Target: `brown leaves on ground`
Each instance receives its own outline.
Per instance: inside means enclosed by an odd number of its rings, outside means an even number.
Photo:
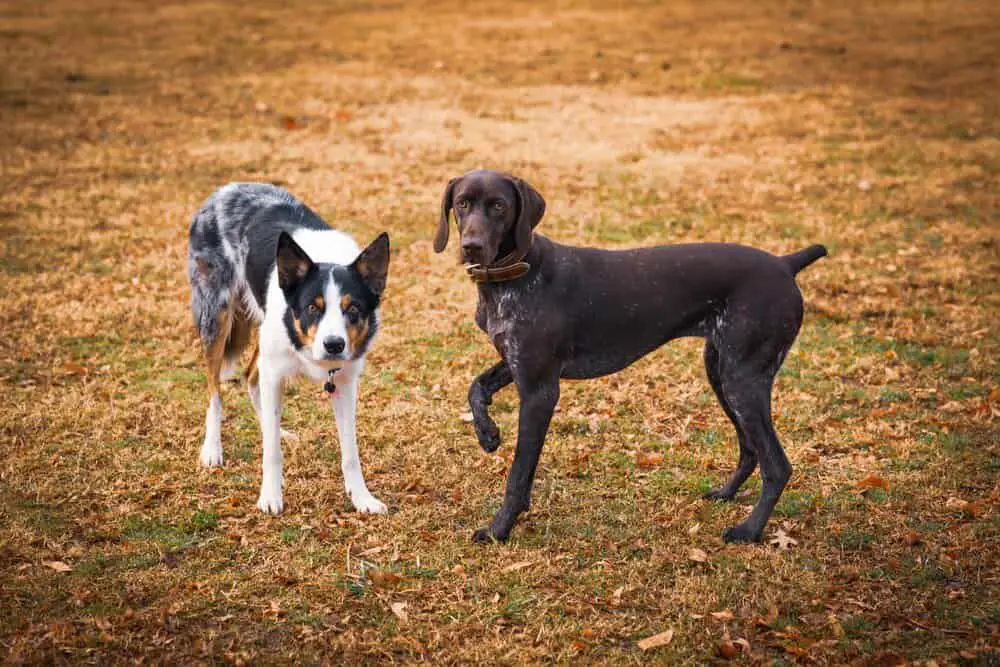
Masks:
[[[994,2],[850,3],[743,3],[738,17],[718,3],[521,3],[504,14],[470,13],[462,3],[123,3],[54,1],[5,5],[0,41],[0,151],[6,188],[0,188],[0,572],[0,640],[8,663],[130,662],[137,652],[156,663],[568,662],[623,665],[644,656],[688,665],[713,662],[851,664],[870,659],[921,661],[987,660],[1000,638],[989,574],[998,571],[996,446],[1000,412],[996,213],[1000,208],[994,69],[1000,57],[1000,5]],[[496,361],[496,351],[474,323],[476,293],[451,252],[436,256],[430,242],[446,180],[480,164],[512,170],[539,188],[548,204],[538,232],[562,243],[608,248],[699,241],[741,241],[780,255],[822,241],[832,254],[798,275],[806,319],[774,385],[775,426],[795,471],[765,532],[772,545],[724,545],[722,531],[743,521],[761,490],[756,472],[731,503],[703,502],[701,493],[722,483],[737,459],[737,436],[706,381],[702,341],[679,339],[614,376],[564,384],[539,467],[531,507],[505,545],[473,546],[468,538],[499,506],[517,439],[517,388],[500,390],[488,408],[506,439],[496,454],[482,454],[469,423],[468,383]],[[189,218],[209,193],[230,179],[279,183],[361,243],[387,229],[393,238],[393,268],[361,386],[357,422],[361,460],[370,489],[394,510],[387,516],[358,516],[344,493],[335,422],[319,388],[299,381],[288,386],[282,425],[300,438],[283,443],[286,513],[264,518],[254,507],[260,476],[260,430],[243,385],[225,384],[224,467],[197,471],[206,404],[202,353],[192,331],[185,263]],[[637,642],[664,636],[670,643],[643,652]]]
[[[643,651],[648,651],[652,649],[668,645],[672,640],[674,636],[674,629],[668,629],[668,630],[658,633],[637,642],[637,646]]]

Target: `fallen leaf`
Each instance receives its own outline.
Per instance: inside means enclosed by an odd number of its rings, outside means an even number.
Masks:
[[[590,639],[594,638],[596,634],[594,630],[590,628],[586,628],[581,631],[581,636],[586,639]]]
[[[463,422],[467,423],[471,423],[475,420],[471,411],[469,412],[464,412],[459,415],[459,419]]]
[[[646,651],[669,644],[673,640],[674,632],[671,628],[665,631],[651,636],[639,641],[637,645],[641,650]]]
[[[774,536],[769,543],[776,546],[782,551],[787,550],[792,546],[795,546],[799,543],[795,539],[789,536],[782,528],[778,528]]]
[[[72,362],[68,362],[63,364],[62,368],[67,374],[74,375],[86,375],[88,372],[87,368],[81,365]]]
[[[716,651],[719,656],[727,660],[735,658],[739,651],[731,640],[727,639],[723,639],[716,644]]]
[[[280,124],[283,129],[288,130],[294,130],[298,129],[302,126],[294,116],[287,115],[283,115],[280,119]]]
[[[969,505],[968,501],[955,497],[950,497],[945,501],[945,506],[947,509],[958,510],[963,510]]]
[[[658,452],[642,452],[637,455],[636,463],[639,467],[650,468],[661,465],[664,459],[663,454]]]
[[[393,586],[401,582],[403,578],[398,574],[391,572],[383,572],[379,570],[368,570],[366,574],[368,578],[374,585],[382,587]]]
[[[405,610],[407,603],[403,602],[390,603],[390,608],[392,612],[400,621],[404,623],[408,621],[408,616]]]
[[[703,563],[708,562],[709,558],[707,553],[701,549],[697,548],[691,548],[689,551],[689,559],[694,562]]]
[[[861,489],[878,488],[888,491],[890,487],[889,483],[882,478],[874,474],[872,474],[857,482],[856,486]]]
[[[733,611],[727,609],[717,612],[711,612],[710,614],[714,619],[725,622],[733,620],[734,616]]]
[[[920,545],[923,541],[923,537],[919,532],[913,531],[909,531],[904,535],[903,539],[905,543],[909,546],[915,546]]]
[[[504,567],[501,571],[503,573],[507,573],[523,569],[532,565],[535,561],[522,561]]]
[[[743,653],[749,655],[751,652],[751,646],[748,640],[741,637],[733,640],[736,645],[740,647]]]
[[[72,569],[72,567],[61,561],[43,561],[43,565],[49,568],[58,572],[70,572]]]

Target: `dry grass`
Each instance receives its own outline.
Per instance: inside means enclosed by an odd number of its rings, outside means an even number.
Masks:
[[[998,247],[1000,6],[991,2],[769,3],[647,2],[607,9],[600,2],[514,3],[494,12],[457,3],[79,3],[60,1],[0,5],[0,146],[4,187],[0,193],[0,377],[6,396],[0,415],[0,646],[10,662],[358,661],[668,663],[705,664],[724,637],[748,639],[750,662],[994,664],[1000,623]],[[611,379],[566,385],[539,473],[534,506],[507,545],[482,548],[468,539],[499,504],[517,403],[511,389],[500,394],[494,411],[508,439],[496,457],[482,454],[461,414],[468,382],[493,356],[472,322],[475,295],[451,257],[434,257],[429,246],[440,190],[448,178],[478,164],[513,170],[537,184],[550,203],[542,231],[559,240],[610,247],[699,239],[744,241],[779,253],[823,241],[834,253],[799,278],[808,303],[807,322],[778,382],[775,417],[796,472],[768,532],[784,525],[796,547],[724,546],[718,535],[741,517],[759,485],[733,507],[701,502],[698,494],[736,462],[733,436],[702,375],[699,345],[681,340]],[[343,497],[333,422],[315,387],[296,385],[285,416],[302,440],[286,447],[287,513],[274,519],[256,513],[259,433],[242,390],[227,390],[226,468],[208,473],[196,467],[204,411],[204,379],[189,319],[183,265],[189,216],[212,188],[234,179],[278,180],[361,241],[389,229],[395,250],[382,332],[363,383],[359,438],[370,485],[395,511],[380,519],[354,515]],[[636,641],[669,628],[672,644],[644,654]],[[639,453],[662,453],[661,465],[637,467]],[[405,622],[389,606],[405,602]]]

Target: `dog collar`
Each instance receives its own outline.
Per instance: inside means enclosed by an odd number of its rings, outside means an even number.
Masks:
[[[531,269],[530,265],[522,260],[528,253],[530,246],[522,252],[515,251],[494,263],[485,267],[479,264],[465,265],[466,273],[474,283],[496,283],[510,281],[521,277]]]

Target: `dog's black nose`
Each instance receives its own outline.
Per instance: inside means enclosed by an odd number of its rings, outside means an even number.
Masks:
[[[461,247],[463,254],[466,259],[472,259],[481,257],[484,248],[482,243],[477,240],[467,239],[463,239],[461,243]]]
[[[345,343],[344,339],[338,336],[329,336],[324,339],[323,344],[327,353],[332,354],[339,354],[344,351]]]

